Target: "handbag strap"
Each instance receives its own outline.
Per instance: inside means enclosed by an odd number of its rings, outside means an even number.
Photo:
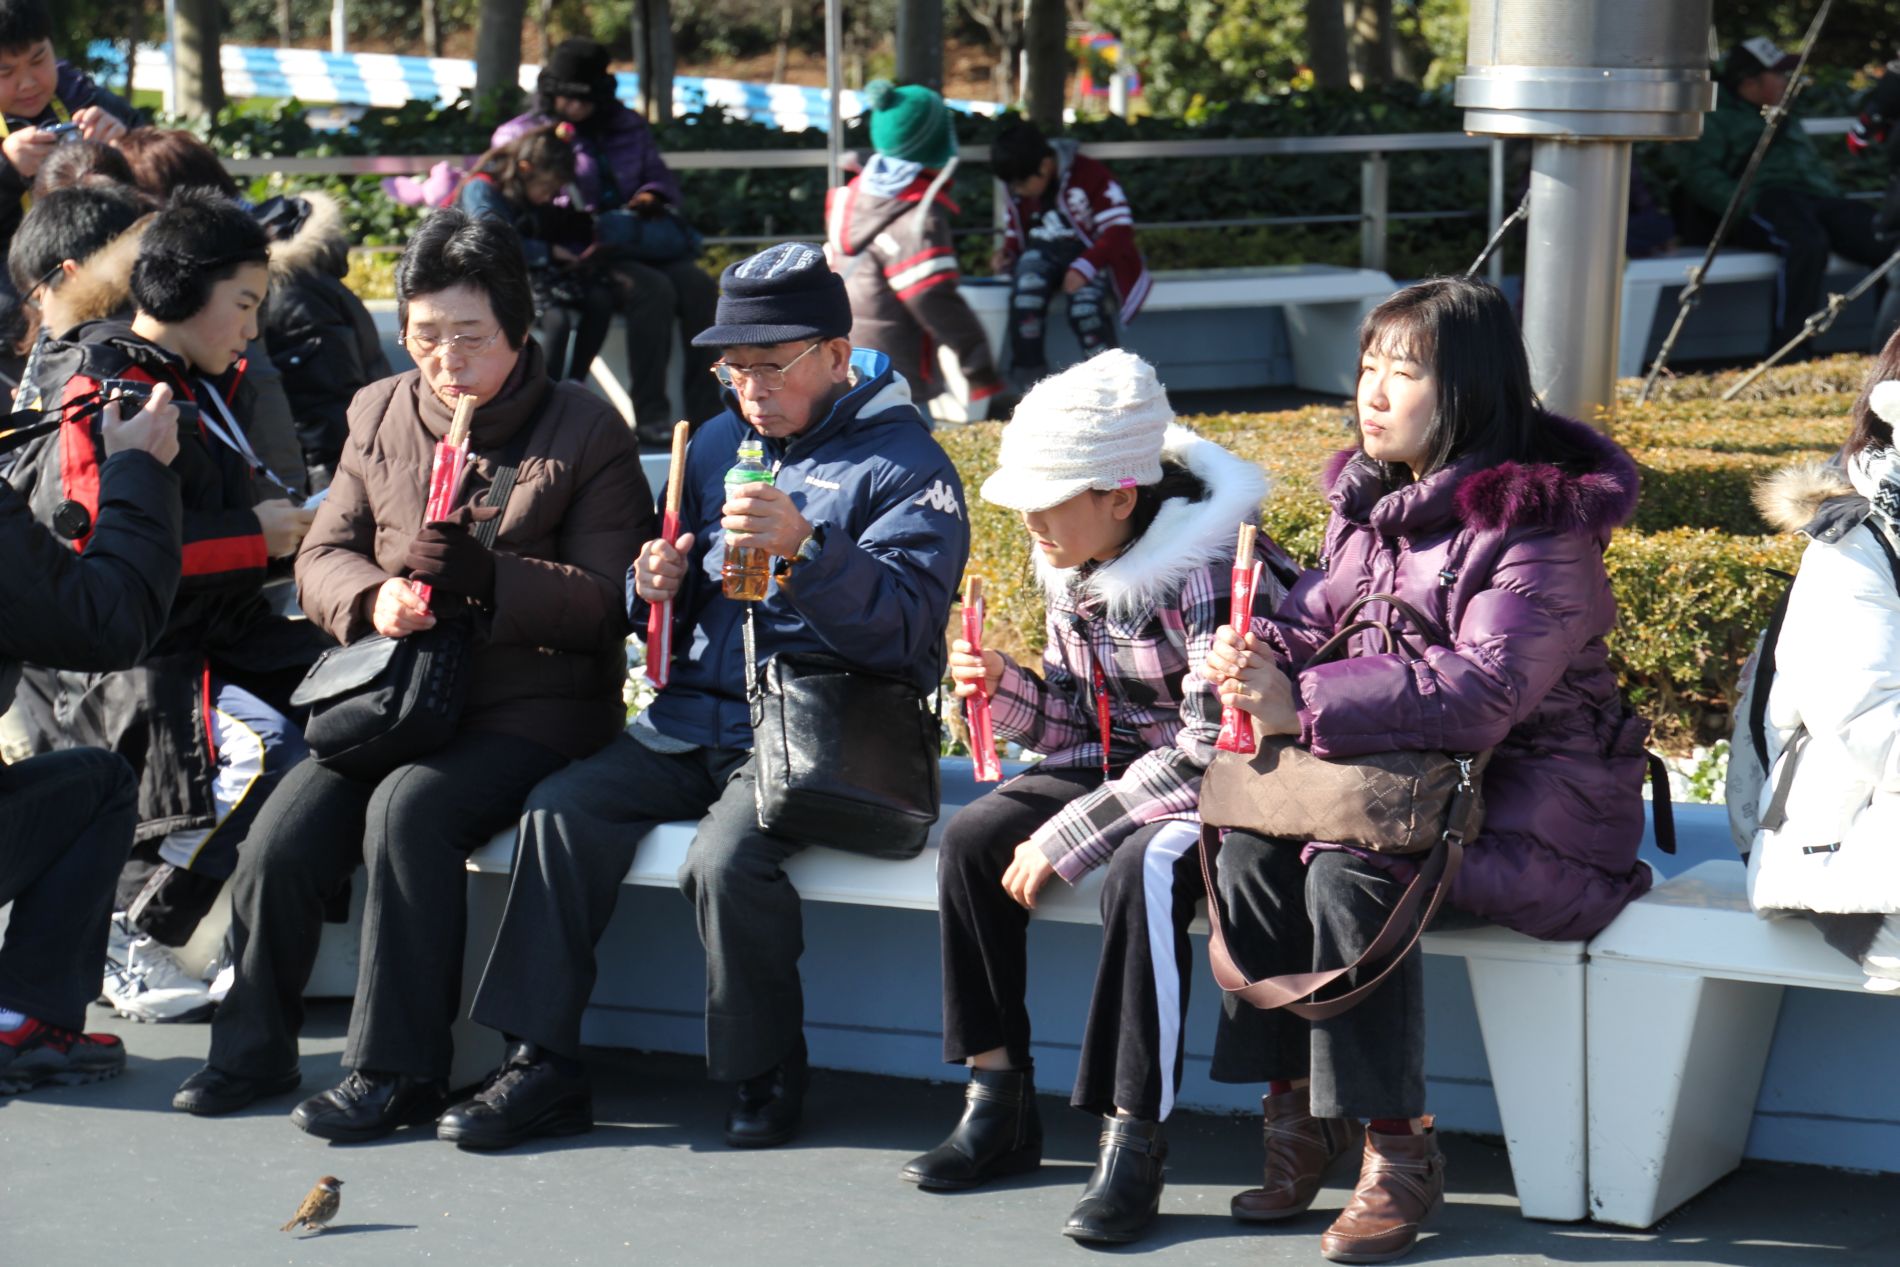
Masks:
[[[759,694],[754,619],[755,603],[746,602],[742,629],[742,641],[746,688],[747,701],[755,700]]]
[[[1463,861],[1463,844],[1460,832],[1450,831],[1428,852],[1374,940],[1358,958],[1344,967],[1315,972],[1284,974],[1255,981],[1249,978],[1233,958],[1226,942],[1214,867],[1221,843],[1221,829],[1204,825],[1199,849],[1200,863],[1207,894],[1210,967],[1221,989],[1262,1010],[1282,1009],[1313,1022],[1339,1016],[1362,1002],[1401,964],[1436,917],[1445,896]],[[1343,995],[1317,1001],[1310,997],[1347,974],[1383,959],[1385,964],[1371,977]],[[1415,920],[1421,901],[1425,901],[1424,914]]]
[[[520,465],[524,457],[533,432],[547,408],[548,399],[554,394],[552,387],[540,407],[513,435],[497,458],[490,484],[481,502],[484,506],[504,508],[516,483]],[[470,534],[485,548],[492,549],[498,535],[501,515],[497,514],[473,525]]]

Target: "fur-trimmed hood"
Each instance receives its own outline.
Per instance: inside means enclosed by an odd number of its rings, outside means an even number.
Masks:
[[[1641,488],[1636,463],[1619,445],[1595,429],[1559,415],[1549,415],[1548,428],[1580,457],[1570,469],[1547,461],[1510,461],[1483,468],[1468,460],[1454,463],[1416,483],[1386,492],[1377,465],[1354,448],[1336,453],[1327,468],[1326,485],[1332,504],[1347,518],[1371,523],[1386,535],[1417,533],[1452,518],[1478,531],[1543,530],[1565,533],[1582,532],[1603,540],[1634,513]]]
[[[55,334],[60,335],[87,322],[126,316],[133,307],[130,279],[145,228],[153,217],[148,215],[142,218],[80,264],[77,271],[60,284],[57,290]]]
[[[1844,497],[1859,497],[1844,471],[1836,461],[1818,459],[1792,465],[1759,482],[1753,492],[1753,502],[1770,526],[1781,532],[1800,532],[1810,527],[1827,502]]]
[[[301,272],[313,271],[339,277],[347,271],[349,239],[341,208],[334,198],[318,190],[305,190],[294,195],[309,207],[302,222],[289,238],[271,241],[269,266],[272,284],[282,285]]]
[[[1085,594],[1103,601],[1112,617],[1126,618],[1158,603],[1174,601],[1190,574],[1232,557],[1238,525],[1257,521],[1260,505],[1269,491],[1269,482],[1260,467],[1175,422],[1164,433],[1161,461],[1179,464],[1199,479],[1208,491],[1202,499],[1171,498],[1163,503],[1147,531],[1118,557],[1090,571],[1081,582]],[[1078,569],[1052,568],[1038,551],[1032,552],[1040,583],[1051,594],[1065,593],[1076,583]]]

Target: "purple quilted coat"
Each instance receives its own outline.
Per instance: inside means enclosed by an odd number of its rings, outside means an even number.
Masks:
[[[1459,908],[1541,939],[1590,937],[1650,886],[1649,871],[1635,862],[1644,827],[1645,723],[1626,710],[1607,660],[1606,637],[1617,621],[1602,557],[1613,529],[1632,514],[1638,498],[1638,471],[1626,453],[1596,431],[1565,418],[1550,423],[1587,456],[1577,472],[1546,463],[1453,464],[1422,481],[1385,493],[1375,465],[1352,450],[1335,456],[1327,472],[1331,507],[1320,569],[1304,574],[1278,610],[1270,636],[1296,681],[1303,741],[1319,756],[1342,757],[1402,749],[1496,750],[1485,777],[1486,817],[1448,899]],[[1377,592],[1396,593],[1430,619],[1439,640],[1418,663],[1383,653],[1373,634],[1361,635],[1350,659],[1306,665],[1353,599]],[[1411,627],[1381,605],[1365,614]]]
[[[676,207],[682,202],[678,183],[663,158],[651,128],[642,114],[616,101],[605,106],[577,130],[575,184],[585,202],[583,210],[598,211],[624,206],[637,193],[652,192]],[[530,111],[501,124],[491,136],[490,146],[499,147],[534,129],[556,121],[554,117]]]

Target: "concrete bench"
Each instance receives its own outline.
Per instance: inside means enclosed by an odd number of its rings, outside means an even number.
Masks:
[[[1785,988],[1861,991],[1865,977],[1804,919],[1760,919],[1748,906],[1743,863],[1728,859],[1703,862],[1672,878],[1629,907],[1589,945],[1587,1058],[1591,1216],[1599,1222],[1647,1228],[1738,1166],[1758,1097]],[[1866,1069],[1858,1059],[1849,1070],[1815,1069],[1816,1075],[1858,1077]]]
[[[1674,300],[1705,252],[1699,248],[1627,262],[1623,277],[1616,374],[1621,378],[1642,375],[1674,315]],[[1719,356],[1745,357],[1767,354],[1772,306],[1765,301],[1743,321],[1725,323],[1723,332],[1698,338],[1694,330],[1700,317],[1692,317],[1674,356],[1677,361]],[[1774,283],[1780,274],[1781,258],[1770,252],[1724,249],[1711,266],[1703,284],[1710,288],[1749,283]],[[1829,288],[1844,291],[1868,270],[1837,256],[1829,262]],[[1831,348],[1842,336],[1838,330],[1821,342]],[[1670,292],[1671,306],[1663,309],[1664,292]],[[1664,328],[1655,329],[1660,318]]]
[[[1587,1212],[1584,1078],[1585,962],[1582,942],[1542,942],[1496,927],[1428,933],[1422,943],[1427,954],[1465,960],[1522,1211],[1527,1217],[1567,1221],[1583,1219]],[[810,847],[786,863],[788,876],[806,901],[936,911],[936,838],[918,858],[900,862],[873,860],[822,847]],[[502,916],[514,852],[514,833],[507,831],[471,855],[465,995],[472,994]],[[642,841],[624,884],[673,889],[696,826],[685,822],[658,826]],[[1073,888],[1057,881],[1045,889],[1034,918],[1076,924],[1099,924],[1099,870]],[[499,1037],[468,1021],[465,1014],[455,1029],[456,1081],[473,1081],[499,1060]],[[944,820],[977,793],[966,761],[946,761]],[[1194,932],[1205,935],[1205,920],[1197,920]],[[912,984],[935,991],[935,981]],[[920,925],[918,937],[935,937]]]
[[[1398,288],[1392,278],[1382,271],[1326,265],[1290,265],[1158,272],[1136,323],[1122,333],[1126,346],[1155,362],[1166,384],[1178,391],[1292,383],[1306,390],[1351,396],[1356,378],[1357,328],[1365,313]],[[1005,346],[1010,285],[1002,278],[964,278],[959,287],[987,332],[992,350],[1000,356]],[[938,418],[957,422],[968,417],[965,386],[953,355],[940,357],[950,396],[933,404]],[[1080,355],[1060,311],[1065,301],[1059,296],[1051,308],[1048,324],[1051,364],[1062,365]],[[1280,319],[1290,359],[1290,372],[1273,372],[1270,344],[1277,341],[1275,331],[1235,325],[1248,310],[1260,310],[1260,320]],[[1200,314],[1213,327],[1176,330],[1158,315]]]

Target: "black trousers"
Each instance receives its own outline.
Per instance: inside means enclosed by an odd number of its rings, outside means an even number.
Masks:
[[[1885,260],[1892,248],[1881,244],[1874,231],[1875,208],[1867,203],[1844,198],[1823,197],[1787,188],[1763,188],[1751,214],[1737,225],[1736,238],[1741,245],[1776,251],[1785,261],[1778,285],[1773,342],[1777,348],[1800,332],[1806,318],[1825,304],[1826,272],[1831,252],[1870,267]]]
[[[1141,828],[1119,847],[1108,863],[1102,895],[1103,942],[1072,1103],[1099,1116],[1120,1108],[1148,1121],[1164,1119],[1172,1108],[1181,1073],[1183,1028],[1193,963],[1186,933],[1202,891],[1194,845],[1198,824],[1169,822]],[[1069,802],[1100,786],[1100,771],[1068,769],[1021,774],[958,811],[945,828],[939,855],[939,900],[943,971],[944,1057],[951,1064],[1001,1046],[1017,1068],[1031,1067],[1031,1023],[1026,1003],[1028,914],[1000,886],[1017,846]]]
[[[1240,1083],[1311,1077],[1312,1112],[1319,1117],[1408,1118],[1424,1113],[1423,959],[1417,950],[1361,1004],[1331,1021],[1308,1022],[1281,1010],[1261,1011],[1227,996],[1217,1032],[1212,1077],[1219,1082]],[[1230,949],[1239,965],[1253,978],[1339,967],[1355,959],[1376,936],[1406,886],[1391,873],[1345,852],[1324,852],[1303,866],[1300,845],[1235,831],[1225,834],[1217,874]],[[1357,985],[1357,973],[1344,979]]]
[[[116,881],[130,849],[137,820],[137,778],[122,757],[99,749],[75,749],[38,756],[13,765],[0,765],[0,905],[13,903],[0,953],[0,1006],[65,1029],[82,1029],[87,1005],[98,993]]]
[[[666,388],[673,330],[677,322],[684,352],[682,371],[682,405],[686,418],[697,426],[723,410],[720,388],[711,371],[720,350],[694,347],[691,339],[714,323],[719,286],[691,257],[659,264],[622,261],[615,265],[630,281],[632,292],[625,307],[628,362],[638,435],[644,443],[667,446],[675,418],[671,415]]]
[[[251,1078],[276,1076],[296,1066],[303,992],[315,960],[326,903],[363,864],[368,875],[358,983],[343,1062],[348,1068],[445,1078],[452,1062],[450,1031],[459,1007],[466,918],[466,855],[512,823],[531,788],[567,760],[549,747],[513,736],[465,731],[443,749],[372,782],[352,779],[310,760],[289,772],[264,806],[232,881],[235,984],[214,1018],[209,1064]]]
[[[782,865],[805,844],[767,833],[757,823],[750,752],[712,748],[662,755],[625,733],[600,753],[572,765],[533,790],[521,820],[520,843],[501,929],[471,1010],[480,1023],[569,1056],[579,1052],[581,1018],[596,979],[595,947],[606,927],[641,838],[657,823],[699,818],[699,827],[679,876],[682,893],[693,904],[707,960],[706,1043],[708,1069],[713,1080],[736,1082],[767,1072],[796,1053],[802,1042],[803,1004],[798,962],[803,950],[800,898]]]

